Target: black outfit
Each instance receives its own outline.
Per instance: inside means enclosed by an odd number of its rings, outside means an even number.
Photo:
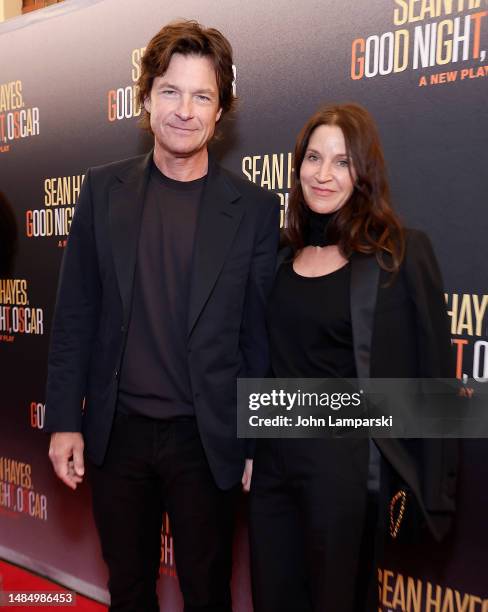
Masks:
[[[350,263],[328,275],[316,277],[302,277],[294,271],[292,261],[283,263],[277,274],[275,284],[268,306],[268,326],[270,341],[271,362],[274,376],[280,378],[352,378],[356,377],[349,301]]]
[[[186,337],[190,291],[191,266],[199,206],[206,177],[188,182],[176,181],[164,176],[153,163],[147,188],[140,230],[133,302],[126,346],[120,376],[118,409],[127,414],[142,414],[155,418],[169,418],[177,416],[194,416],[194,411],[187,355]]]
[[[357,584],[359,560],[367,547],[366,562],[372,565],[372,539],[363,527],[375,521],[375,496],[367,488],[369,447],[367,440],[276,440],[258,440],[255,457],[251,495],[251,544],[253,567],[253,591],[256,612],[307,610],[327,612],[373,609],[366,601],[364,575],[358,594]],[[440,275],[429,241],[423,233],[411,230],[407,234],[406,256],[399,273],[393,278],[379,267],[375,258],[354,254],[347,266],[327,276],[311,279],[292,278],[290,263],[283,263],[278,272],[270,303],[279,296],[279,312],[270,329],[272,364],[275,376],[328,377],[354,371],[360,377],[449,377],[453,375],[449,335]],[[407,485],[412,493],[411,505],[415,505],[435,538],[440,539],[449,528],[453,514],[457,456],[455,442],[423,440],[414,444],[392,439],[376,440],[384,459],[382,483],[379,504],[380,515],[386,510],[390,494]],[[317,346],[328,341],[321,354]],[[316,217],[311,223],[311,236],[317,221]],[[326,289],[335,290],[325,297]]]
[[[157,610],[155,585],[159,564],[161,513],[164,504],[172,522],[176,560],[186,610],[231,610],[229,590],[232,508],[235,487],[240,483],[247,451],[246,442],[236,437],[236,376],[264,376],[270,369],[264,309],[274,273],[279,233],[279,198],[228,172],[211,160],[204,184],[186,187],[202,188],[201,197],[184,193],[186,188],[173,184],[153,170],[151,154],[88,170],[75,211],[61,273],[50,348],[46,406],[46,431],[82,432],[93,485],[95,517],[109,570],[112,611]],[[188,224],[181,231],[183,206]],[[122,367],[123,387],[117,409]]]
[[[253,579],[256,609],[265,611],[352,610],[366,501],[366,484],[368,460],[368,442],[363,440],[271,439],[258,441],[252,482],[251,529],[253,564]],[[356,376],[349,302],[350,263],[326,276],[307,278],[294,273],[292,262],[286,262],[279,269],[269,304],[268,320],[273,374],[278,378],[331,377],[351,378]],[[286,534],[286,552],[277,555],[284,534]]]
[[[231,612],[230,586],[234,504],[239,487],[223,490],[218,488],[211,474],[194,418],[154,419],[117,413],[103,466],[88,465],[93,497],[93,511],[101,542],[103,557],[109,569],[110,610],[120,612],[159,611],[156,583],[159,574],[163,510],[168,512],[174,543],[175,561],[186,612]]]

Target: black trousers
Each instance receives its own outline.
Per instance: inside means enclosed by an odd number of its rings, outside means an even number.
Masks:
[[[254,462],[250,502],[250,533],[253,593],[255,612],[348,612],[367,609],[368,592],[372,576],[374,531],[364,531],[367,518],[367,478],[369,449],[367,440],[276,439],[272,440],[258,440]],[[369,567],[360,569],[360,558],[365,558]],[[371,548],[365,556],[365,546]]]
[[[116,612],[150,612],[159,610],[156,586],[160,568],[162,519],[164,510],[168,511],[174,542],[175,561],[186,611],[230,612],[232,608],[230,590],[232,542],[234,511],[237,488],[223,492],[215,484],[202,446],[195,419],[189,418],[161,421],[118,414],[116,418],[105,462],[101,467],[90,465],[94,515],[101,542],[103,556],[109,570],[110,610]]]

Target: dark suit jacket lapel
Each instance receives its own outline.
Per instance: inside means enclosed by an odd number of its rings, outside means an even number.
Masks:
[[[351,258],[351,280],[350,295],[351,317],[354,347],[354,353],[358,379],[369,379],[371,370],[371,350],[374,316],[375,312],[380,270],[375,258],[356,253]]]
[[[111,244],[116,273],[123,306],[124,318],[124,325],[128,324],[137,253],[139,234],[146,188],[150,173],[153,151],[136,161],[132,167],[126,170],[117,177],[119,182],[112,187],[109,193],[109,223]]]
[[[223,173],[213,159],[209,157],[209,170],[200,208],[194,247],[188,329],[190,335],[219,275],[242,217],[243,209],[239,191]]]

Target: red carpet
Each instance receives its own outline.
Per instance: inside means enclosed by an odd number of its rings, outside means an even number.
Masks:
[[[0,560],[0,591],[38,591],[61,592],[65,591],[66,589],[57,584],[36,575],[18,567],[7,563]],[[52,606],[47,604],[42,606],[37,605],[35,606],[21,605],[1,607],[1,609],[16,611],[27,610],[32,611],[37,610],[44,612],[49,610],[57,612],[75,610],[82,612],[105,612],[109,609],[107,607],[87,598],[77,594],[75,606]]]

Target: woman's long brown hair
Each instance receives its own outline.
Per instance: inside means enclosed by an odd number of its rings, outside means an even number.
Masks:
[[[289,198],[285,239],[295,253],[304,247],[307,228],[307,207],[300,182],[300,170],[313,130],[322,125],[338,126],[343,131],[347,155],[351,158],[354,171],[354,189],[347,203],[341,207],[328,224],[327,231],[328,239],[336,243],[345,257],[349,257],[355,252],[376,256],[380,266],[387,271],[397,272],[404,257],[405,245],[404,228],[392,208],[383,152],[375,123],[367,110],[358,104],[331,105],[321,108],[311,117],[298,135],[294,156],[294,182]]]

